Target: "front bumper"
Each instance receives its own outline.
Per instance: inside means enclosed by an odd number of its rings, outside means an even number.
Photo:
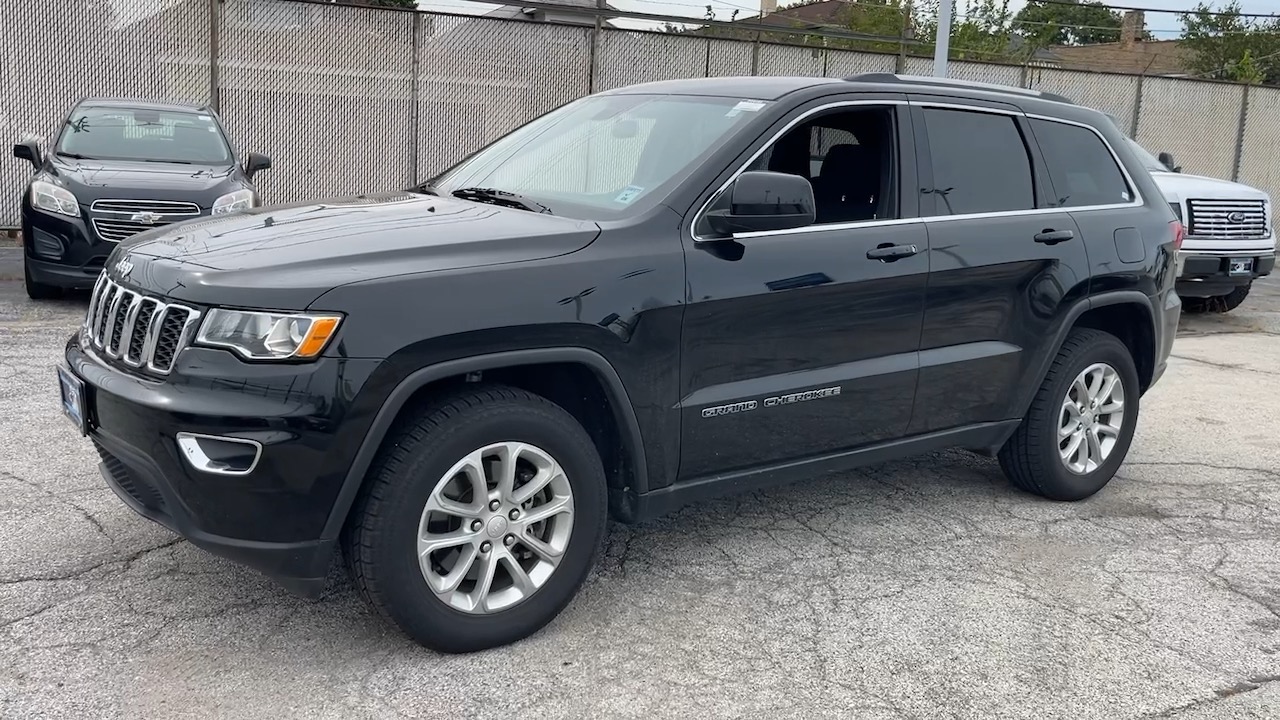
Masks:
[[[179,534],[205,550],[259,570],[293,592],[311,598],[321,593],[337,541],[329,516],[363,436],[361,413],[352,411],[353,399],[380,361],[328,358],[302,365],[243,363],[227,352],[200,348],[186,348],[163,382],[111,364],[92,347],[82,344],[79,332],[66,344],[65,359],[70,372],[84,382],[88,433],[102,459],[100,470],[107,483],[131,509]],[[185,459],[177,444],[178,432],[255,440],[262,445],[261,457],[250,473],[235,475],[201,472]]]
[[[89,230],[83,208],[81,217],[74,218],[37,211],[25,203],[22,212],[23,247],[28,270],[34,282],[69,289],[90,289],[117,243],[101,239]]]
[[[1275,251],[1239,251],[1221,252],[1190,250],[1183,249],[1179,254],[1180,273],[1177,282],[1177,292],[1184,297],[1213,297],[1227,294],[1237,287],[1269,274],[1274,270],[1276,258]],[[1246,273],[1232,273],[1231,268],[1233,261],[1246,260],[1252,265]]]

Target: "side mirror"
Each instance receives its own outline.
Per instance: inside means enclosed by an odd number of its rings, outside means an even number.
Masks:
[[[14,157],[27,160],[37,169],[42,165],[42,157],[37,140],[33,139],[27,139],[18,143],[13,146],[13,153]]]
[[[244,170],[246,177],[251,179],[255,174],[263,170],[271,169],[272,164],[271,157],[257,153],[249,153],[246,160]]]
[[[708,223],[716,234],[727,236],[737,233],[786,230],[808,226],[815,222],[816,214],[813,188],[808,180],[796,175],[765,171],[743,172],[726,191],[729,195],[729,208],[708,212]]]
[[[1176,173],[1181,172],[1181,167],[1175,165],[1174,157],[1169,152],[1160,152],[1157,157],[1159,162],[1171,171]]]

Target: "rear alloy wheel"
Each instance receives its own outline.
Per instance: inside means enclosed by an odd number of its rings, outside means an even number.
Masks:
[[[555,618],[577,593],[602,547],[607,519],[606,484],[601,460],[591,439],[575,417],[545,398],[515,388],[492,386],[461,391],[410,413],[390,435],[372,469],[343,536],[344,553],[356,587],[375,610],[420,644],[444,652],[470,652],[512,643],[533,634]]]
[[[1021,489],[1056,500],[1080,500],[1095,494],[1111,480],[1126,456],[1133,437],[1139,410],[1139,382],[1135,366],[1127,347],[1114,335],[1095,329],[1079,328],[1072,330],[1052,364],[1021,424],[998,454],[1000,465],[1011,482]]]

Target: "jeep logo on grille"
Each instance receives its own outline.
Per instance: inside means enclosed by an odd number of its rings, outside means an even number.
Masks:
[[[156,213],[150,212],[141,212],[135,213],[131,216],[131,221],[141,223],[154,225],[162,219],[162,216]]]
[[[1232,212],[1227,215],[1227,220],[1233,223],[1239,224],[1244,222],[1246,218],[1245,213],[1237,211],[1236,212]]]
[[[128,256],[126,256],[115,264],[114,268],[117,274],[122,278],[127,277],[133,268],[133,263],[129,260]]]

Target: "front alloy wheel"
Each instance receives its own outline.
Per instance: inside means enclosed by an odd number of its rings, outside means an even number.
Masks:
[[[542,587],[556,570],[571,538],[574,517],[573,490],[563,469],[546,451],[528,443],[502,442],[479,449],[455,464],[437,483],[420,517],[416,555],[424,578],[431,589],[442,601],[461,612],[483,614],[501,611],[525,601]]]
[[[607,516],[607,486],[601,458],[593,440],[574,416],[548,399],[517,388],[493,385],[463,387],[408,412],[383,444],[343,534],[344,555],[356,587],[372,608],[422,645],[446,652],[469,652],[503,645],[528,637],[553,620],[581,588],[603,545]]]

